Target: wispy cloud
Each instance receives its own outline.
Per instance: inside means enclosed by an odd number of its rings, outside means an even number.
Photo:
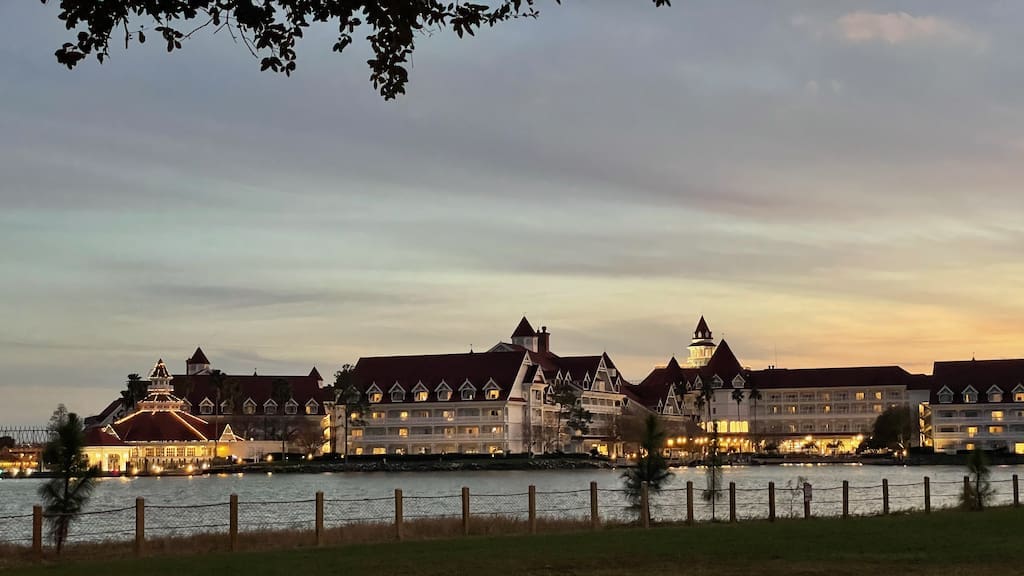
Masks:
[[[933,16],[915,16],[905,12],[878,13],[859,11],[843,15],[837,21],[842,36],[845,40],[856,43],[869,42],[882,42],[894,45],[921,42],[938,42],[980,48],[986,44],[985,38],[960,23]]]

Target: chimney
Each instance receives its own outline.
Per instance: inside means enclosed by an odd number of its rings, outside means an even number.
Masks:
[[[537,353],[545,354],[549,352],[549,341],[550,333],[547,332],[546,326],[542,326],[540,331],[537,334]]]

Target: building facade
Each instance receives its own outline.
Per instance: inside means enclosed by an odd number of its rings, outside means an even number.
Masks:
[[[979,449],[1024,454],[1024,359],[935,362],[929,398],[922,406],[925,442],[937,452],[954,453]]]

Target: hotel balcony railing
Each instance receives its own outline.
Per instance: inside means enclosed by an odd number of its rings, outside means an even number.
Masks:
[[[395,443],[419,443],[428,442],[435,443],[448,441],[453,442],[485,442],[502,441],[506,438],[503,433],[457,434],[410,434],[405,436],[397,435],[372,435],[355,438],[351,442],[367,444],[376,444],[384,442]]]
[[[496,416],[486,415],[471,416],[433,417],[415,417],[411,415],[405,418],[395,417],[367,418],[365,421],[368,426],[377,426],[386,424],[395,425],[396,423],[417,425],[428,424],[449,424],[457,422],[462,423],[472,423],[481,422],[486,423],[501,422],[505,420],[504,415],[500,414]]]

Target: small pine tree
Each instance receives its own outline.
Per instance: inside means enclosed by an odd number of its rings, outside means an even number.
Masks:
[[[969,474],[970,480],[964,487],[961,496],[961,506],[966,509],[980,511],[986,507],[995,493],[989,481],[991,473],[987,459],[982,451],[976,449],[969,454],[966,463]]]
[[[626,470],[622,475],[627,499],[633,509],[639,509],[641,502],[641,494],[643,483],[647,483],[649,495],[660,492],[666,482],[670,480],[671,474],[668,469],[668,464],[662,453],[662,448],[665,444],[666,434],[659,419],[652,414],[645,418],[643,431],[640,444],[640,456],[635,467]]]

